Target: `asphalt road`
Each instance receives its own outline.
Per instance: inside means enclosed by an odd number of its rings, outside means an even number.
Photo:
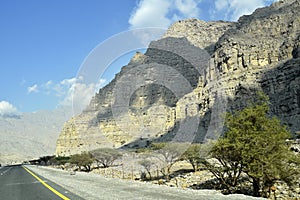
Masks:
[[[239,194],[229,195],[222,195],[220,192],[212,190],[195,190],[170,187],[143,182],[110,178],[106,178],[100,175],[91,173],[78,172],[74,175],[70,175],[70,172],[52,168],[39,166],[28,166],[29,169],[38,174],[57,183],[76,194],[87,200],[159,200],[233,200],[253,200],[264,199],[262,198],[257,198]]]
[[[35,200],[44,199],[42,200],[49,199],[53,200],[66,199],[82,199],[54,183],[38,175],[26,170],[23,166],[19,165],[14,166],[6,166],[0,168],[0,199],[11,200]]]

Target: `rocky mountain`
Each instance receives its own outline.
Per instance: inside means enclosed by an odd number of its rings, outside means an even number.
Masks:
[[[63,123],[71,117],[71,109],[63,108],[59,108],[52,111],[40,111],[33,113],[24,113],[19,115],[11,116],[4,116],[0,117],[0,128],[1,126],[0,135],[1,139],[0,146],[0,163],[5,164],[3,163],[20,162],[30,159],[37,158],[44,155],[53,155],[55,151],[55,146],[57,138],[61,129],[62,129]]]
[[[67,155],[81,152],[104,146],[117,147],[135,147],[149,144],[152,140],[161,141],[169,140],[191,142],[195,141],[200,142],[207,139],[219,137],[223,130],[224,120],[224,112],[236,110],[245,106],[247,101],[255,96],[256,91],[264,91],[270,98],[271,114],[280,118],[284,124],[288,125],[293,133],[300,130],[300,2],[296,0],[277,1],[268,7],[258,9],[251,15],[243,16],[236,22],[205,22],[195,19],[182,20],[172,25],[161,39],[151,43],[145,54],[138,53],[133,57],[128,65],[123,67],[114,80],[97,93],[86,110],[79,115],[66,122],[57,141],[56,155]]]

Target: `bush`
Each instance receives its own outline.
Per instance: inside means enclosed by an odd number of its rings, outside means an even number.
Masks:
[[[148,174],[151,181],[152,177],[151,172],[151,168],[154,164],[154,162],[148,159],[143,159],[139,161],[139,164],[144,167],[144,168]]]
[[[114,161],[122,157],[122,155],[118,150],[109,148],[100,148],[95,150],[94,150],[90,152],[92,154],[98,165],[98,166],[101,165],[105,168],[107,168],[113,165]]]
[[[51,158],[50,160],[50,164],[55,165],[63,165],[70,162],[70,157],[62,157],[58,156],[58,157]]]
[[[81,168],[82,167],[83,167],[85,171],[89,172],[90,170],[91,172],[91,166],[94,161],[94,160],[91,154],[86,152],[82,152],[84,153],[72,155],[70,159],[70,163],[73,164],[75,164],[78,168],[80,172]]]
[[[157,157],[165,163],[165,167],[162,167],[161,172],[165,177],[168,182],[170,178],[171,167],[176,163],[176,162],[180,160],[181,156],[185,151],[187,147],[186,144],[182,143],[152,143],[150,147],[151,149],[159,155],[162,157]]]
[[[199,170],[200,164],[204,162],[204,158],[202,158],[200,154],[201,148],[201,144],[190,144],[188,148],[184,153],[181,158],[184,160],[188,161],[192,166],[194,171],[197,172],[195,171]]]

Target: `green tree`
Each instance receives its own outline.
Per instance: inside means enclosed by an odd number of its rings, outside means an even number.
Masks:
[[[236,149],[235,144],[232,143],[224,137],[216,142],[218,143],[214,145],[210,153],[213,158],[217,160],[217,162],[215,161],[205,161],[204,164],[207,168],[218,180],[221,184],[221,185],[227,189],[227,191],[232,191],[233,188],[238,185],[238,180],[239,180],[242,173],[242,170],[244,166],[243,164],[243,160],[241,158],[240,152],[236,151]]]
[[[202,163],[204,162],[204,158],[201,157],[200,153],[201,149],[202,151],[201,144],[190,144],[188,148],[183,154],[181,158],[184,160],[188,161],[192,166],[195,172],[200,169],[199,168],[201,164]]]
[[[42,165],[47,165],[51,164],[51,161],[56,157],[54,156],[43,156],[39,158],[39,163]]]
[[[91,172],[91,166],[94,161],[94,160],[91,154],[86,152],[84,152],[80,154],[76,154],[71,156],[70,161],[71,164],[75,164],[78,168],[80,171],[81,169],[81,167],[83,167],[85,171],[89,172],[90,170]]]
[[[52,163],[58,165],[63,165],[69,162],[70,162],[70,157],[63,157],[59,156],[57,157],[53,157],[55,158],[51,159]]]
[[[212,149],[211,153],[212,157],[218,160],[218,164],[208,164],[210,171],[227,187],[238,185],[237,184],[242,172],[246,174],[253,187],[253,192],[255,196],[268,196],[271,186],[278,180],[284,181],[290,185],[293,183],[293,179],[297,174],[296,166],[299,161],[289,149],[289,147],[284,141],[291,137],[287,128],[282,126],[277,118],[268,116],[269,108],[268,98],[262,94],[258,94],[256,104],[251,104],[246,108],[242,110],[226,116],[226,124],[227,130],[222,138],[216,144]]]
[[[95,150],[94,150],[90,152],[93,156],[95,159],[99,167],[99,165],[101,165],[105,168],[112,166],[115,161],[116,160],[121,157],[122,157],[122,155],[118,150],[109,148],[100,148]]]

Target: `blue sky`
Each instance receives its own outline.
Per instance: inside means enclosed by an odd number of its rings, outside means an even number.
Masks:
[[[258,7],[269,5],[273,0],[195,0],[112,0],[106,1],[92,0],[0,0],[0,65],[1,69],[0,88],[0,115],[45,110],[55,109],[58,105],[64,105],[69,103],[71,89],[76,83],[76,77],[82,63],[92,50],[99,44],[114,35],[130,29],[148,27],[159,27],[166,28],[176,20],[193,17],[206,21],[215,20],[223,20],[236,21],[241,14],[249,14]],[[99,79],[101,85],[111,79],[118,70],[118,66],[125,65],[132,54],[119,58],[113,67]],[[83,90],[90,93],[95,91],[88,87]]]

